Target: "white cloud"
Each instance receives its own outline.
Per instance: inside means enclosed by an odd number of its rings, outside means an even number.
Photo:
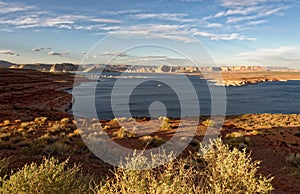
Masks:
[[[273,14],[277,14],[281,13],[279,12],[288,8],[287,6],[278,6],[280,7],[272,8],[270,9],[269,7],[262,10],[258,13],[254,15],[238,17],[228,17],[227,19],[227,23],[236,23],[247,20],[252,20],[265,17],[268,16],[275,15]]]
[[[17,55],[19,54],[17,54],[11,50],[0,50],[0,54],[11,55],[19,56]]]
[[[51,51],[47,53],[49,54],[47,55],[52,56],[57,56],[68,55],[68,53],[66,52],[57,52]]]
[[[262,64],[272,65],[289,66],[298,66],[299,69],[300,61],[300,47],[296,47],[282,46],[283,47],[271,48],[267,48],[259,49],[254,51],[246,52],[239,54],[236,58],[244,61],[248,61],[259,62]]]
[[[24,11],[35,9],[35,7],[33,6],[27,6],[19,3],[11,2],[6,2],[0,1],[0,14],[5,14]]]
[[[180,22],[184,23],[187,22],[195,22],[195,20],[194,19],[186,18],[187,14],[181,13],[145,13],[141,14],[137,14],[133,17],[136,17],[138,19],[155,19],[164,20]]]
[[[122,21],[118,20],[110,19],[98,18],[94,18],[89,20],[91,21],[99,23],[122,23]]]
[[[187,30],[186,29],[184,25],[173,25],[153,24],[148,24],[146,25],[136,25],[125,28],[118,30],[109,32],[109,34],[119,35],[125,37],[140,37],[150,39],[150,38],[159,39],[167,39],[180,41],[185,42],[195,42],[195,39],[194,39],[190,37],[191,33]]]
[[[267,2],[269,0],[253,0],[249,1],[243,0],[221,0],[221,5],[225,7],[238,7],[245,6],[243,7],[248,6],[255,5]]]
[[[53,27],[55,27],[61,29],[65,29],[88,30],[101,30],[101,27],[104,27],[104,24],[112,24],[121,23],[121,21],[119,20],[108,19],[94,18],[87,16],[71,15],[51,16],[43,14],[38,14],[32,13],[34,14],[26,14],[14,19],[0,19],[0,24],[3,24],[12,25],[19,29],[30,28]],[[84,24],[84,22],[86,22],[105,23],[102,25],[96,25]],[[82,25],[78,25],[79,21],[83,23]]]
[[[186,2],[202,2],[204,0],[181,0],[179,1]]]
[[[142,11],[133,9],[131,10],[123,10],[107,11],[101,11],[97,13],[100,13],[106,15],[114,16],[117,15],[126,15],[139,13]]]
[[[223,16],[240,15],[248,15],[248,14],[257,12],[262,9],[262,7],[258,7],[254,6],[253,7],[241,8],[234,9],[230,9],[226,11],[222,11],[217,13],[217,14],[214,15],[214,18],[223,17]]]
[[[269,21],[267,20],[259,20],[255,21],[252,21],[247,23],[247,25],[251,26],[255,26],[266,23],[267,22]]]
[[[200,36],[208,38],[212,40],[223,40],[227,41],[234,40],[243,40],[254,41],[257,39],[253,38],[249,38],[244,36],[239,35],[238,33],[226,34],[220,34],[222,35],[211,33],[200,31],[196,31],[198,32],[194,32],[195,37],[196,36]]]
[[[76,21],[86,19],[88,18],[86,16],[66,15],[59,16],[55,17],[48,17],[32,14],[34,15],[28,15],[22,16],[18,18],[9,20],[3,20],[5,19],[0,20],[0,24],[7,24],[14,25],[18,28],[24,28],[43,27],[58,27],[63,28],[65,27],[69,24],[74,24]]]
[[[287,57],[291,55],[298,55],[297,58],[300,58],[300,47],[295,47],[281,46],[283,47],[273,48],[266,48],[244,53],[239,54],[240,57],[257,58],[266,58],[270,57],[283,56]]]
[[[150,24],[146,25],[138,25],[132,26],[114,31],[108,32],[111,34],[118,35],[122,37],[140,37],[150,39],[150,38],[157,39],[164,39],[175,40],[188,43],[197,41],[191,36],[200,36],[214,40],[222,40],[226,41],[235,40],[241,40],[254,41],[257,39],[243,36],[237,33],[225,34],[217,34],[199,30],[195,28],[191,29],[184,25],[167,25]]]
[[[210,23],[205,26],[207,28],[219,28],[223,27],[223,24],[217,23]]]

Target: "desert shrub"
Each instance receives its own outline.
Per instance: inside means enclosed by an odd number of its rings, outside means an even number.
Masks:
[[[48,193],[89,193],[90,176],[84,176],[81,171],[79,166],[75,166],[71,168],[66,168],[67,160],[59,164],[58,160],[51,158],[49,159],[44,159],[41,165],[37,165],[36,163],[32,163],[29,165],[25,165],[22,169],[17,172],[12,174],[7,180],[2,181],[2,186],[0,189],[0,193],[17,193],[21,194]]]
[[[45,124],[48,118],[46,117],[38,117],[34,119],[34,122],[41,126],[41,125]]]
[[[144,135],[146,136],[139,137],[139,140],[142,142],[143,146],[159,146],[165,143],[164,139],[157,136],[151,137],[153,136],[148,135]]]
[[[298,153],[293,153],[289,155],[288,155],[286,159],[289,164],[290,168],[291,174],[298,178],[300,178],[300,154]]]
[[[48,145],[44,148],[43,153],[48,155],[55,156],[53,155],[58,156],[70,155],[72,152],[72,148],[63,142],[62,141],[58,141],[50,145]]]
[[[11,124],[10,120],[4,120],[3,122],[3,126],[6,126]]]
[[[157,163],[155,159],[166,160],[174,157],[172,154],[167,154],[164,152],[154,155],[150,159],[141,155],[137,155],[126,159],[123,168],[117,168],[114,172],[114,178],[101,183],[95,191],[99,193],[151,193],[207,193],[211,194],[236,193],[270,193],[273,189],[271,183],[272,178],[268,178],[256,175],[259,162],[253,162],[245,152],[241,152],[236,149],[231,149],[219,139],[206,148],[201,147],[204,154],[199,156],[195,155],[191,155],[186,158],[172,159],[166,164],[153,169],[149,168]],[[128,170],[130,169],[139,168],[144,166],[145,170]]]
[[[201,124],[207,127],[212,127],[216,124],[215,123],[213,120],[209,119],[206,120],[201,123]]]
[[[161,129],[166,130],[172,129],[172,125],[168,122],[170,122],[170,119],[166,117],[159,117],[159,121],[160,119],[162,121],[161,128]]]
[[[244,134],[243,134],[239,132],[234,132],[226,134],[225,139],[225,143],[231,146],[231,147],[235,147],[240,149],[240,150],[248,147],[249,145],[250,147],[250,139],[249,137],[245,137]]]
[[[289,163],[295,167],[299,168],[300,170],[300,155],[299,153],[295,154],[293,153],[291,154],[286,158]]]
[[[256,175],[259,163],[259,161],[252,161],[250,156],[245,153],[245,150],[241,151],[235,148],[231,150],[228,145],[221,143],[223,142],[219,139],[214,142],[214,145],[210,146],[208,149],[202,148],[203,154],[203,158],[207,165],[205,171],[206,178],[205,189],[205,193],[270,193],[273,189],[271,183],[272,178],[268,178],[261,176]]]
[[[118,118],[114,118],[112,121],[119,123],[117,122],[123,122],[127,121],[127,118],[125,117],[122,117]]]
[[[6,141],[10,139],[11,135],[11,133],[9,132],[5,133],[0,133],[0,140]]]
[[[137,136],[133,133],[129,132],[123,127],[120,128],[120,129],[113,133],[114,135],[121,139],[124,138],[130,138],[135,137]]]
[[[5,178],[5,177],[9,172],[8,165],[9,167],[9,160],[11,159],[7,158],[3,158],[5,159],[1,159],[0,162],[0,186],[1,184],[1,179],[4,178]]]

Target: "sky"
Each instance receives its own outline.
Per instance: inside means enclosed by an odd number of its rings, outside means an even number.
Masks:
[[[136,63],[136,57],[145,61],[164,58],[181,60],[183,56],[200,58],[207,54],[216,65],[247,65],[284,66],[294,68],[300,68],[300,11],[300,1],[294,0],[154,0],[92,0],[86,1],[72,0],[0,0],[0,59],[17,63],[54,63],[69,62],[77,64],[82,63],[104,63],[103,57],[118,56],[113,60],[124,64]],[[131,48],[135,45],[150,45],[148,46]]]

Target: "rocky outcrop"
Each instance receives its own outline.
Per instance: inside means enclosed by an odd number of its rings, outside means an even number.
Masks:
[[[9,68],[15,64],[5,61],[1,60],[0,63],[0,68]]]
[[[51,66],[50,71],[51,72],[64,72],[77,71],[78,67],[78,66],[75,65],[70,63],[63,63],[61,64],[55,64]]]
[[[273,79],[263,79],[247,80],[230,80],[216,81],[212,80],[211,82],[213,82],[216,84],[214,85],[223,86],[229,87],[227,86],[242,86],[251,84],[255,84],[263,82],[268,82],[283,81],[287,81],[285,80],[279,80],[275,78],[271,78]]]
[[[250,72],[257,71],[264,71],[268,70],[264,67],[258,66],[224,66],[220,67],[220,69],[222,72],[245,72],[252,71]]]
[[[23,65],[18,65],[11,68],[25,69],[34,70],[40,71],[47,72],[51,71],[50,70],[52,65],[46,64],[25,64]]]

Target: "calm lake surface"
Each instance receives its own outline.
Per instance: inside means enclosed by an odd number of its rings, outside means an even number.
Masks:
[[[216,91],[216,95],[213,98],[218,102],[225,101],[226,107],[221,107],[222,103],[215,105],[221,109],[215,112],[219,114],[234,115],[252,113],[300,113],[300,81],[276,82],[268,82],[238,87],[225,87],[226,94],[225,99],[222,93],[222,87],[214,85],[196,76],[184,76],[165,74],[128,74],[120,76],[120,73],[103,73],[98,81],[82,83],[73,94],[75,100],[72,110],[75,115],[89,118],[93,117],[92,109],[96,110],[99,119],[113,119],[117,116],[128,116],[128,109],[132,117],[151,116],[157,116],[161,115],[170,117],[191,116],[188,111],[182,114],[180,102],[192,112],[196,108],[195,103],[199,103],[200,109],[200,115],[211,115],[212,103],[210,90]],[[190,83],[196,93],[197,97],[196,102],[192,91],[187,85]],[[184,95],[184,99],[177,96],[177,91]],[[112,95],[114,100],[114,111],[112,111]],[[91,103],[91,99],[94,99],[94,103]],[[92,74],[85,74],[91,77]],[[162,102],[154,104],[152,102]],[[125,94],[129,91],[129,95]],[[223,113],[222,109],[226,110]]]

